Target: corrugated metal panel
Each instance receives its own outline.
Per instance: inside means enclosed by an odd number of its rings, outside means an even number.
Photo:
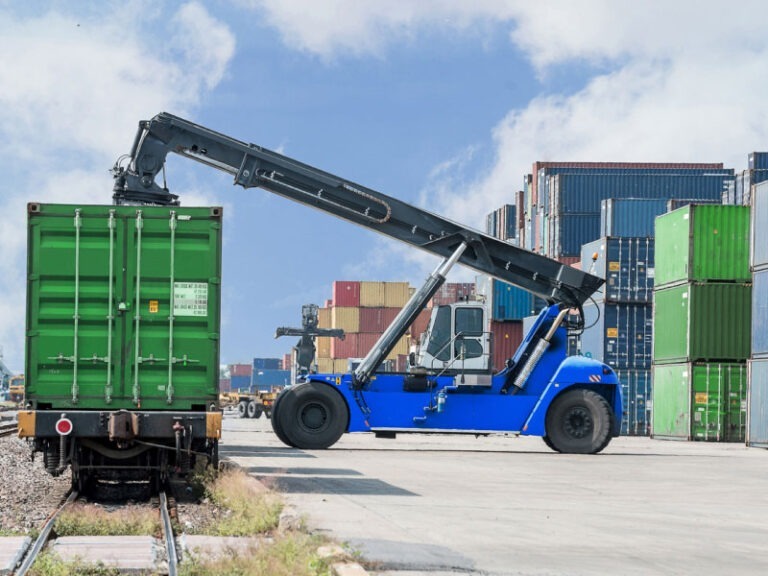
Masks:
[[[290,370],[291,368],[292,361],[291,360],[291,355],[289,352],[288,354],[284,354],[282,361],[282,369],[286,370]]]
[[[253,368],[251,364],[230,364],[229,366],[230,374],[233,376],[246,376],[250,378]]]
[[[356,281],[334,281],[332,286],[333,306],[350,307],[360,307],[360,282]]]
[[[410,330],[411,341],[416,342],[420,342],[421,336],[428,327],[431,316],[432,310],[433,309],[427,308],[422,310],[412,324]]]
[[[751,334],[751,284],[710,283],[706,284],[687,284],[654,291],[654,312],[653,316],[654,336],[654,363],[677,363],[687,361],[744,360],[749,357]]]
[[[748,155],[748,169],[768,169],[768,152],[753,152]]]
[[[732,442],[743,442],[745,438],[746,418],[747,368],[745,363],[683,363],[679,364],[655,365],[653,369],[653,414],[652,437],[690,440]]]
[[[768,448],[768,359],[754,359],[749,362],[748,420],[747,444],[751,446]]]
[[[764,358],[768,357],[768,269],[755,272],[753,277],[752,298],[752,308],[751,327],[752,357],[757,357]]]
[[[491,310],[492,320],[501,321],[517,321],[521,320],[526,316],[533,314],[544,306],[545,302],[539,298],[535,298],[531,293],[515,286],[492,278],[491,300],[492,304]]]
[[[359,332],[359,319],[360,309],[352,307],[333,307],[331,315],[332,317],[332,327],[343,329],[347,334]]]
[[[373,282],[365,281],[360,283],[360,306],[365,307],[385,307],[385,282]]]
[[[331,308],[318,308],[318,328],[332,328],[332,323]]]
[[[590,214],[562,214],[550,219],[551,236],[550,243],[551,248],[547,255],[553,258],[570,257],[576,257],[576,260],[580,259],[582,245],[595,240],[600,237],[600,212],[588,213]]]
[[[585,328],[581,336],[581,354],[601,361],[617,369],[649,369],[651,365],[653,340],[652,306],[644,304],[620,304],[600,302],[596,304],[588,304],[583,307]]]
[[[316,337],[316,354],[317,358],[331,358],[331,342],[332,338],[328,337]]]
[[[265,369],[254,372],[252,381],[254,389],[262,391],[268,391],[275,387],[280,387],[289,385],[291,382],[290,370],[274,369],[269,370]]]
[[[251,385],[251,376],[239,375],[233,375],[230,379],[230,385],[232,390],[248,390]]]
[[[360,332],[369,333],[382,333],[392,322],[399,312],[401,308],[360,308]]]
[[[750,242],[750,263],[753,269],[768,268],[768,243],[764,234],[768,231],[768,181],[755,186],[754,193],[752,200],[751,217]]]
[[[492,321],[490,325],[492,336],[492,345],[493,349],[492,362],[493,369],[497,372],[504,368],[507,359],[512,358],[517,350],[523,338],[523,329],[522,322],[518,321],[510,322],[502,322]]]
[[[393,308],[401,308],[408,302],[410,295],[409,284],[406,282],[386,282],[385,285],[384,307]]]
[[[599,213],[601,200],[612,198],[695,198],[720,199],[724,188],[724,183],[733,177],[727,174],[669,175],[646,174],[642,175],[610,174],[581,174],[563,173],[554,177],[553,202],[549,209],[555,213]]]
[[[318,373],[324,374],[335,373],[334,368],[334,360],[330,358],[317,358],[316,361]]]
[[[592,298],[614,302],[651,302],[654,288],[654,238],[615,238],[605,237],[584,245],[581,252],[581,269],[606,280],[606,284]]]
[[[612,198],[601,201],[601,212],[600,235],[604,237],[654,237],[655,218],[667,211],[668,200],[663,198],[640,199],[636,198],[618,199]]]
[[[652,399],[651,370],[617,370],[616,374],[621,383],[624,409],[621,426],[621,434],[631,436],[650,436]]]
[[[751,278],[749,268],[749,208],[738,206],[706,205],[691,205],[658,217],[656,221],[656,255],[655,280],[657,288],[689,281],[725,281],[748,282]]]
[[[349,364],[348,359],[334,359],[332,366],[332,373],[337,374],[345,374],[349,372]]]
[[[189,410],[218,400],[222,208],[203,208],[89,205],[61,205],[32,203],[28,205],[27,283],[25,381],[27,400],[54,409],[135,409],[138,404],[145,410]],[[169,355],[190,360],[169,365]]]
[[[667,202],[667,207],[666,212],[670,212],[689,205],[692,204],[727,204],[721,201],[723,199],[699,199],[681,198],[679,199],[669,199]],[[726,189],[733,188],[733,181],[729,181]]]

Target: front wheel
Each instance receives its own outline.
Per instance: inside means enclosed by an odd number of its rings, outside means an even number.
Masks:
[[[588,454],[598,453],[608,445],[612,436],[613,415],[611,407],[603,397],[592,390],[582,389],[572,389],[564,392],[553,401],[547,413],[545,442],[553,449],[561,453]]]
[[[324,449],[334,445],[346,430],[349,417],[349,410],[341,395],[326,384],[314,382],[308,382],[287,388],[279,397],[280,402],[274,404],[272,418],[273,428],[279,437],[285,436],[286,444],[302,449]]]

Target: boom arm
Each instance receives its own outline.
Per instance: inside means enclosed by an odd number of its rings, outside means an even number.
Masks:
[[[114,197],[115,204],[134,203],[177,205],[178,197],[156,183],[155,178],[163,168],[167,154],[173,152],[234,175],[234,182],[246,188],[258,187],[318,209],[420,248],[444,258],[450,258],[464,242],[467,246],[458,260],[464,265],[521,287],[553,303],[560,303],[568,307],[579,307],[603,283],[601,279],[553,260],[507,243],[391,197],[253,144],[244,143],[167,113],[161,113],[151,120],[140,122],[127,166],[114,165]]]

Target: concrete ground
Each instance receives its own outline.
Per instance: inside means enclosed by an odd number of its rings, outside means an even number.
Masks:
[[[402,435],[393,440],[378,439],[368,434],[345,435],[331,450],[305,451],[285,447],[272,433],[269,419],[243,420],[226,416],[221,453],[270,486],[284,492],[289,503],[306,516],[309,525],[360,551],[372,574],[392,576],[471,574],[496,575],[570,575],[768,574],[768,451],[731,444],[665,442],[642,438],[616,438],[600,456],[554,454],[538,438]]]

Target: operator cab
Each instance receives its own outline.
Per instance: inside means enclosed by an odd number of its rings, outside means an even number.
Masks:
[[[484,303],[469,301],[439,306],[433,309],[428,328],[423,335],[414,363],[430,372],[458,373],[473,372],[489,373],[491,369],[490,338],[487,311]]]

